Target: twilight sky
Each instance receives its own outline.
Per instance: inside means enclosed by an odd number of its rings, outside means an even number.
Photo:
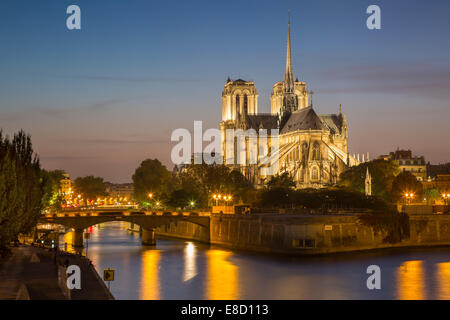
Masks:
[[[287,30],[287,10],[291,9],[294,76],[306,82],[309,89],[314,90],[314,106],[318,113],[336,113],[341,102],[349,123],[349,153],[370,152],[372,157],[400,148],[406,148],[434,163],[450,162],[450,40],[450,4],[449,0],[415,1],[411,0],[381,1],[350,0],[240,1],[195,0],[189,1],[115,0],[1,0],[0,8],[0,128],[10,134],[22,128],[31,134],[35,149],[46,169],[65,169],[73,177],[94,174],[113,182],[128,182],[139,163],[146,158],[158,158],[170,168],[171,132],[178,127],[193,130],[193,120],[203,120],[204,129],[218,126],[221,115],[221,93],[227,77],[253,80],[259,92],[259,112],[269,112],[269,100],[272,84],[283,79]],[[72,4],[80,5],[82,15],[82,31],[69,31],[66,27],[66,7]],[[382,30],[366,29],[366,9],[371,3],[381,6]]]

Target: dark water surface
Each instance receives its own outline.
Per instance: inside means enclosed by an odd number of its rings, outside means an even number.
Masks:
[[[450,248],[408,249],[382,250],[370,252],[345,254],[317,257],[293,257],[265,255],[234,251],[190,241],[158,239],[156,247],[142,247],[138,233],[128,231],[129,224],[124,222],[111,222],[92,227],[88,247],[85,251],[94,264],[99,274],[103,276],[103,269],[115,268],[115,281],[111,282],[111,290],[116,299],[450,299]],[[369,276],[365,271],[369,265],[378,265],[381,269],[381,290],[367,290],[366,281]],[[72,233],[67,233],[64,238],[69,241]]]

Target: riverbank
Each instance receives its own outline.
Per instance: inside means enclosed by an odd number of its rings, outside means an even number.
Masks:
[[[56,256],[54,252],[47,249],[30,246],[21,246],[11,248],[12,252],[10,256],[0,264],[0,300],[63,300],[67,299],[76,300],[110,300],[114,299],[102,280],[99,276],[89,260],[83,257],[66,253],[59,252]],[[65,286],[64,276],[61,277],[61,272],[65,270],[63,266],[68,263],[70,265],[79,265],[81,272],[81,289],[72,289],[68,295],[68,290]]]

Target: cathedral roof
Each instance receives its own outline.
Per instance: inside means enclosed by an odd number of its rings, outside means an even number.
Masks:
[[[332,134],[341,133],[342,127],[342,117],[336,114],[322,114],[324,115],[319,115],[319,116],[322,121],[328,128],[330,130]]]
[[[299,130],[327,130],[328,128],[322,121],[320,117],[316,113],[311,106],[306,108],[295,111],[291,114],[283,127],[280,131],[280,134],[288,133],[289,132]]]
[[[261,128],[264,129],[277,129],[278,127],[278,117],[277,115],[269,114],[250,114],[246,116],[247,127],[257,130]]]

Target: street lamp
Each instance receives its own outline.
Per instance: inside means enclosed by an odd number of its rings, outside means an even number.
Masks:
[[[442,195],[443,201],[444,199],[444,204],[447,205],[449,198],[450,200],[450,195],[449,193],[445,194],[447,193],[443,193]]]
[[[409,192],[405,193],[405,197],[408,204],[410,204],[412,200],[414,197],[414,193],[407,193]]]

